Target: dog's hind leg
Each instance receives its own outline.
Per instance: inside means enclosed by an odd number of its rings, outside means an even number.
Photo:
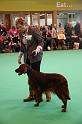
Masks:
[[[62,112],[66,112],[67,104],[67,100],[63,100],[61,101],[65,104],[63,105],[62,106]]]
[[[62,112],[66,112],[67,104],[67,99],[63,97],[65,96],[60,92],[57,91],[56,94],[59,98],[60,99],[61,99],[63,103],[62,108]]]

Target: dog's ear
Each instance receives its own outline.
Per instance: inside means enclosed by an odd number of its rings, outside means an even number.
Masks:
[[[27,66],[25,66],[24,71],[25,74],[27,71]]]

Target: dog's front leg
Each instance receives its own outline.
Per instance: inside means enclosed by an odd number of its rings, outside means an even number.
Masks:
[[[44,101],[42,99],[42,93],[38,90],[36,90],[35,93],[35,99],[36,103],[33,105],[36,107],[38,107],[40,102]]]

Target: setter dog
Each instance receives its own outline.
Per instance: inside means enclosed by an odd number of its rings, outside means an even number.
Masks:
[[[34,93],[35,97],[36,104],[35,102],[34,106],[39,106],[39,104],[42,100],[42,94],[47,91],[49,91],[56,94],[63,103],[62,108],[62,112],[66,112],[67,104],[67,100],[70,100],[68,85],[66,78],[62,75],[61,74],[53,73],[44,73],[36,71],[33,69],[27,64],[22,64],[14,71],[17,73],[19,74],[17,75],[21,75],[26,73],[30,79],[30,83],[29,84],[31,87]]]

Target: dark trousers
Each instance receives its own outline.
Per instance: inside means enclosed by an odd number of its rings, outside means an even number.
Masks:
[[[34,63],[30,63],[30,61],[27,57],[26,65],[27,64],[33,68],[35,70],[40,72],[40,67],[41,61],[35,62]]]
[[[30,59],[29,61],[28,57],[26,63],[30,66],[35,70],[40,72],[40,67],[41,61],[36,62],[34,63],[30,63]],[[30,95],[29,93],[30,96],[34,96],[34,94],[30,85],[29,86],[29,91]],[[31,81],[29,77],[28,79],[28,83],[30,84],[30,80]]]

